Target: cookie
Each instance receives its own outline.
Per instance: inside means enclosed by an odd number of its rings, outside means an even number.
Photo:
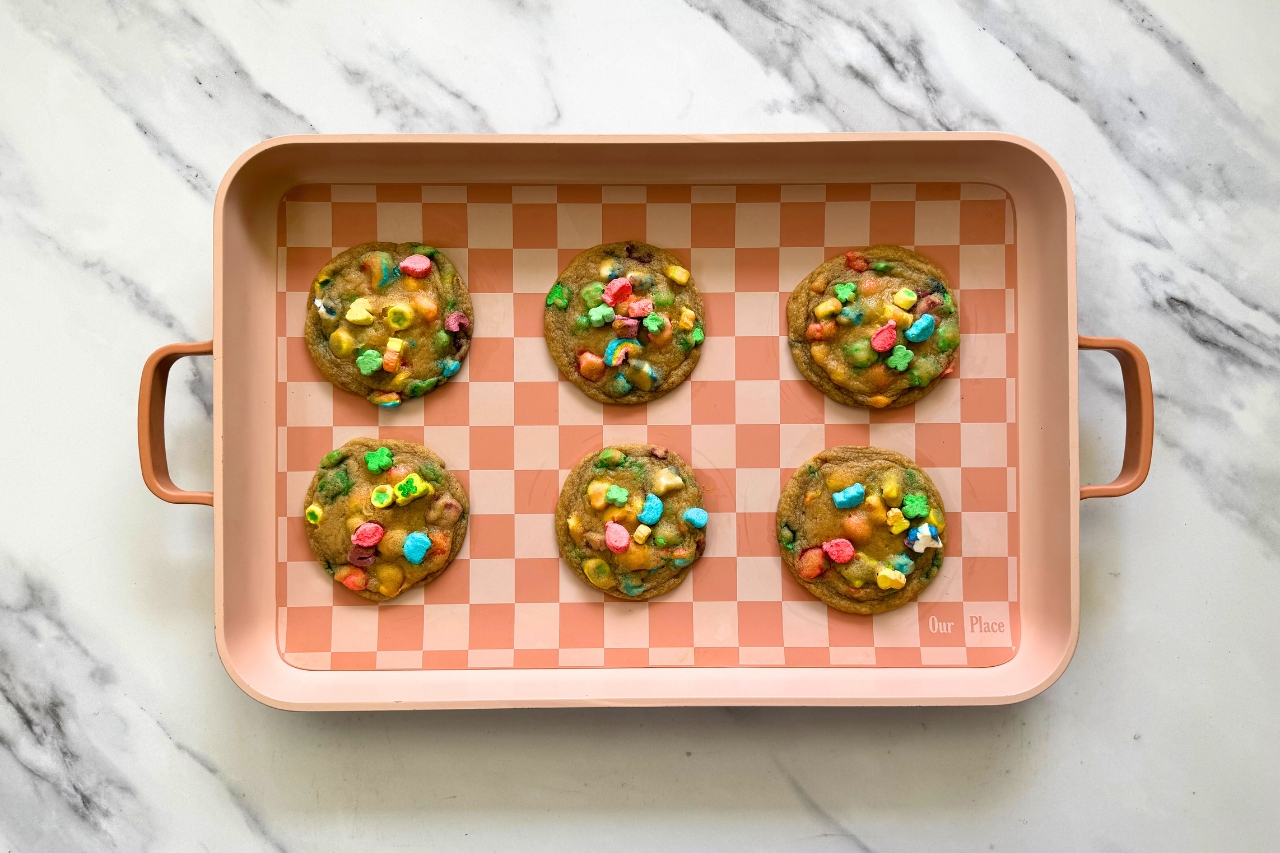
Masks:
[[[801,585],[829,606],[848,613],[873,614],[893,610],[914,599],[937,574],[942,565],[946,536],[945,509],[940,495],[929,477],[907,457],[892,451],[871,447],[842,446],[823,451],[798,469],[783,490],[778,505],[776,522],[783,563]]]
[[[587,455],[570,471],[560,495],[554,520],[560,555],[586,583],[623,600],[645,600],[678,587],[705,548],[705,527],[708,521],[700,489],[689,465],[673,451],[650,445],[623,443]]]
[[[672,253],[641,241],[602,244],[581,252],[567,266],[547,295],[543,329],[548,347],[561,372],[591,398],[606,403],[637,404],[659,398],[683,382],[696,366],[704,339],[704,306],[692,275]]]
[[[384,602],[411,588],[431,582],[443,572],[459,552],[466,535],[469,513],[468,499],[459,481],[448,471],[440,457],[422,445],[407,441],[355,438],[323,457],[306,493],[304,512],[308,541],[318,561],[332,577],[365,598]]]
[[[310,355],[324,377],[338,387],[365,397],[381,407],[395,407],[404,399],[422,396],[441,386],[457,373],[469,349],[474,319],[468,289],[447,256],[439,250],[421,244],[380,242],[357,245],[334,257],[315,277],[306,314],[304,337]]]
[[[849,405],[881,409],[903,407],[922,398],[951,370],[958,355],[959,337],[957,311],[943,271],[922,256],[899,246],[881,245],[827,260],[796,286],[787,303],[787,322],[791,351],[797,367],[809,382],[833,400]]]

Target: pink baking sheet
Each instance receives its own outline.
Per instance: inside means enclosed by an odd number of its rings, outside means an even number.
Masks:
[[[1016,394],[1016,228],[1006,192],[988,184],[710,185],[706,186],[309,185],[293,188],[280,203],[277,302],[277,643],[285,662],[309,670],[705,666],[992,666],[1012,659],[1019,639]],[[774,511],[781,486],[801,463],[827,446],[870,443],[912,456],[931,475],[946,501],[949,539],[943,569],[917,601],[874,618],[840,613],[811,598],[782,568],[774,535]],[[959,368],[917,405],[886,413],[850,408],[823,398],[795,370],[782,324],[786,297],[799,280],[829,256],[876,242],[912,246],[946,271],[954,288],[963,336]],[[458,376],[440,391],[387,411],[331,386],[315,371],[301,337],[310,283],[321,265],[346,247],[371,240],[428,242],[446,251],[472,291],[476,320],[474,345]],[[542,339],[543,296],[567,262],[583,247],[639,238],[672,249],[692,270],[705,299],[707,340],[693,378],[654,404],[631,407],[599,405],[559,376]],[[438,580],[383,604],[365,601],[331,580],[311,557],[301,516],[305,491],[321,455],[355,436],[410,439],[438,451],[467,489],[472,507],[470,532],[459,557]],[[552,520],[560,483],[583,454],[626,440],[667,445],[691,461],[710,514],[707,551],[678,590],[651,602],[620,602],[586,586],[557,556]]]

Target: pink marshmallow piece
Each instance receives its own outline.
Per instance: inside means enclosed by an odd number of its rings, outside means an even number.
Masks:
[[[653,312],[654,306],[652,299],[634,299],[629,306],[629,316],[635,318],[644,318]]]
[[[845,564],[851,561],[855,555],[855,548],[849,540],[842,538],[838,538],[823,543],[822,549],[827,556],[834,562],[838,564]]]
[[[630,535],[625,527],[615,522],[607,522],[605,526],[605,541],[608,548],[615,553],[620,553],[624,552],[628,549],[630,541]]]
[[[424,278],[428,276],[432,268],[432,263],[429,257],[420,254],[416,254],[407,257],[400,262],[399,268],[402,273],[414,278]]]
[[[446,319],[444,323],[444,328],[450,332],[456,332],[466,329],[470,327],[470,321],[466,315],[462,312],[452,312]]]
[[[602,295],[603,301],[611,307],[630,296],[632,292],[632,286],[629,279],[624,277],[614,279],[607,284],[604,289]]]
[[[638,335],[639,321],[635,319],[624,317],[616,317],[612,327],[616,335],[621,338],[634,338]]]

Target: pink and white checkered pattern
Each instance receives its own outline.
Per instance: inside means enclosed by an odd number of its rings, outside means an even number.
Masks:
[[[277,318],[278,530],[278,645],[286,662],[305,669],[713,666],[991,666],[1013,658],[1020,638],[1017,596],[1016,261],[1014,211],[1003,190],[985,184],[892,184],[691,186],[315,185],[293,188],[280,203]],[[773,530],[780,487],[800,464],[825,447],[844,444],[887,446],[913,457],[933,477],[948,506],[948,555],[939,576],[916,602],[875,618],[843,614],[813,599],[782,568]],[[963,338],[960,367],[918,405],[884,413],[846,407],[823,398],[795,369],[783,329],[786,298],[796,283],[827,257],[876,242],[910,245],[945,269],[955,289]],[[474,345],[459,375],[442,390],[387,411],[333,387],[317,373],[300,338],[309,285],[319,267],[347,246],[372,240],[427,242],[445,250],[471,287],[476,319]],[[559,376],[542,339],[543,299],[560,270],[583,247],[638,238],[671,249],[692,270],[706,302],[706,343],[691,379],[656,403],[632,407],[600,405]],[[320,456],[354,436],[410,439],[438,451],[469,491],[473,515],[460,558],[435,582],[382,605],[366,601],[331,581],[314,560],[304,536],[303,496]],[[586,586],[558,558],[552,520],[560,484],[582,454],[627,440],[668,445],[692,463],[710,512],[707,552],[678,590],[652,602],[622,603]]]

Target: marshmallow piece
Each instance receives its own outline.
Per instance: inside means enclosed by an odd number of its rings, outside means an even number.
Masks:
[[[605,526],[605,542],[610,551],[616,554],[619,554],[627,550],[630,545],[631,536],[625,527],[615,522],[607,522]]]
[[[678,474],[670,468],[666,468],[659,471],[654,475],[652,488],[655,495],[661,496],[678,489],[683,488],[684,482]]]

